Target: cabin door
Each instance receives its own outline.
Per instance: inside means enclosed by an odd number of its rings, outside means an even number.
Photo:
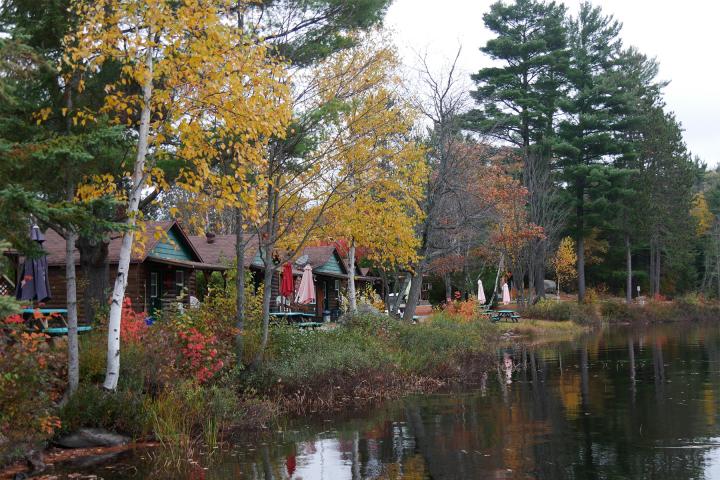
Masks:
[[[325,303],[326,295],[326,290],[322,283],[318,282],[316,290],[316,316],[322,319],[323,307]]]
[[[151,269],[149,272],[148,285],[149,285],[148,292],[148,300],[149,314],[153,315],[162,308],[163,272],[159,270],[155,270]]]
[[[329,281],[325,279],[324,286],[324,291],[326,292],[324,297],[323,306],[322,305],[323,310],[328,311],[330,310],[330,298],[331,286]]]

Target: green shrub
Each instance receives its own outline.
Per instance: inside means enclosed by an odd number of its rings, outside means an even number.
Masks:
[[[387,315],[382,314],[364,313],[346,317],[345,327],[351,329],[370,335],[378,335],[386,337],[390,335],[394,335],[399,322],[398,320]]]
[[[166,391],[154,401],[147,403],[147,412],[152,424],[152,430],[158,440],[165,444],[187,448],[202,438],[205,444],[211,447],[216,444],[221,432],[228,429],[238,422],[239,404],[238,396],[233,390],[216,385],[208,387],[203,387],[191,381],[186,381],[178,384],[172,389]]]
[[[434,315],[426,322],[414,325],[404,324],[398,326],[397,343],[401,350],[401,366],[410,371],[421,373],[452,361],[460,356],[483,352],[488,346],[489,340],[496,335],[496,327],[488,322],[478,321],[472,322],[458,321],[444,313],[439,313]]]
[[[266,387],[276,382],[283,382],[287,385],[298,385],[314,382],[323,382],[326,377],[338,375],[351,376],[359,372],[381,369],[394,364],[395,358],[385,342],[380,337],[364,334],[362,329],[343,326],[327,331],[303,331],[291,326],[279,326],[272,329],[271,342],[262,367],[249,378],[251,384],[261,387]]]
[[[96,427],[124,433],[137,437],[144,436],[152,430],[147,413],[146,406],[147,400],[141,391],[125,390],[119,390],[115,392],[108,392],[99,385],[91,384],[81,384],[76,393],[59,412],[62,423],[62,430],[68,432],[83,427]]]
[[[600,314],[605,321],[614,323],[619,322],[631,322],[639,320],[642,314],[640,309],[634,305],[628,305],[625,301],[607,300],[600,303]]]

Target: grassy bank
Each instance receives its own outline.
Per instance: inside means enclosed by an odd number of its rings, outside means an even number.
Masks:
[[[452,382],[470,382],[477,378],[474,374],[487,367],[490,357],[486,355],[497,336],[497,329],[487,323],[475,322],[459,322],[450,317],[441,315],[421,324],[410,325],[379,315],[363,315],[349,319],[347,323],[332,330],[315,332],[299,332],[293,327],[278,328],[274,333],[274,341],[267,361],[258,371],[250,373],[245,382],[280,405],[283,410],[301,413],[363,404],[412,392],[434,390]]]
[[[657,323],[683,321],[705,321],[716,320],[720,318],[720,303],[704,301],[700,296],[688,295],[672,301],[648,301],[642,304],[635,303],[629,304],[619,299],[611,299],[601,300],[591,303],[581,304],[574,301],[564,301],[546,300],[522,310],[523,317],[534,320],[540,320],[556,322],[571,322],[578,325],[585,325],[590,326],[605,323]]]
[[[569,320],[546,320],[522,319],[517,323],[499,323],[498,327],[500,331],[509,333],[534,339],[541,338],[545,341],[551,341],[570,338],[586,333],[592,329],[587,325],[581,325]]]

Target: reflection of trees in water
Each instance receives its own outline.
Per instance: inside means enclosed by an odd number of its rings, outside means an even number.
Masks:
[[[414,479],[425,478],[525,478],[552,479],[575,478],[652,478],[661,479],[702,478],[707,449],[678,449],[684,442],[703,436],[718,436],[716,416],[720,384],[720,333],[708,334],[692,345],[684,344],[678,331],[687,325],[649,330],[641,343],[636,335],[609,333],[578,345],[511,351],[515,367],[511,385],[496,380],[493,372],[485,386],[486,395],[470,393],[411,398],[375,411],[361,419],[334,422],[337,449],[345,462],[346,478]],[[210,467],[207,478],[237,478],[239,470],[250,478],[286,480],[285,462],[289,455],[303,456],[303,441],[315,439],[329,426],[320,423],[314,429],[271,442],[228,467],[226,463]]]

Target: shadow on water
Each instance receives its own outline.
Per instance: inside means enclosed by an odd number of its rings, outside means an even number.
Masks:
[[[94,473],[104,478],[311,479],[464,479],[468,478],[607,479],[622,478],[659,479],[720,478],[720,427],[717,416],[720,387],[720,330],[717,326],[677,324],[654,327],[640,331],[610,330],[578,341],[530,348],[519,347],[499,350],[497,370],[480,377],[478,390],[407,398],[368,412],[297,420],[261,441],[242,440],[215,455],[168,470],[159,451],[138,451],[92,467],[68,466],[67,472]]]

